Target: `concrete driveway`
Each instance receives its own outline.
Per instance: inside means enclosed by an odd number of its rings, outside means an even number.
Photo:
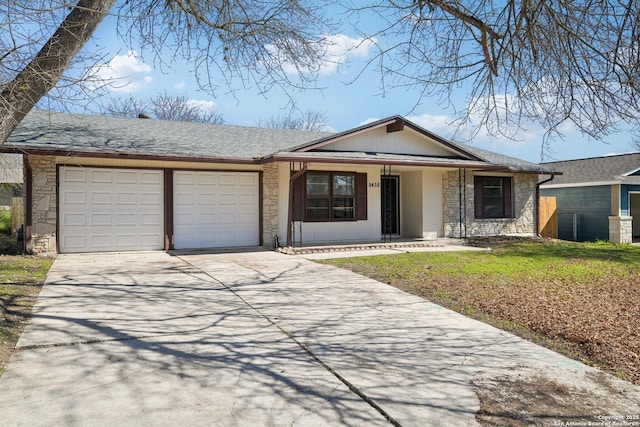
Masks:
[[[207,254],[178,254],[154,253],[60,255],[55,262],[16,352],[0,381],[0,419],[2,425],[116,425],[315,426],[338,425],[377,426],[476,425],[476,415],[487,392],[520,398],[512,384],[532,384],[522,402],[539,394],[534,384],[553,384],[556,393],[585,399],[593,411],[571,413],[556,417],[539,405],[525,408],[527,422],[553,426],[571,420],[596,422],[602,416],[640,414],[639,388],[496,329],[454,313],[386,285],[343,270],[297,257],[266,252]],[[520,416],[497,411],[498,415],[512,421]],[[551,405],[563,406],[557,397]]]

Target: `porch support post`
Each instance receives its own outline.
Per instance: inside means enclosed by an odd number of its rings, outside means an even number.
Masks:
[[[293,190],[294,183],[307,171],[308,167],[308,163],[305,162],[300,170],[296,172],[290,176],[289,185],[289,200],[288,207],[287,230],[287,235],[286,246],[292,246],[292,242],[293,204],[294,195]]]

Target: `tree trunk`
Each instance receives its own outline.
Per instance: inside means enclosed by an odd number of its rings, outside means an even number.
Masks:
[[[0,95],[0,145],[4,143],[20,122],[42,97],[46,95],[60,79],[73,58],[82,48],[113,5],[116,0],[79,0],[76,5],[55,32],[29,64],[19,73],[13,81],[9,82]]]

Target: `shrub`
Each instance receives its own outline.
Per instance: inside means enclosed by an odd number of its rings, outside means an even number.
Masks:
[[[4,234],[9,235],[11,234],[11,227],[12,223],[11,218],[11,211],[7,210],[3,210],[5,211],[0,211],[0,234]]]

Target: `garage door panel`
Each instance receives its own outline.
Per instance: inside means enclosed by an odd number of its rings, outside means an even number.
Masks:
[[[134,214],[118,214],[117,217],[116,225],[121,227],[124,226],[135,226],[137,223],[137,216]]]
[[[212,185],[216,185],[218,182],[218,176],[214,174],[198,174],[196,178],[198,185],[203,185],[207,186]]]
[[[61,245],[67,248],[69,252],[76,251],[79,249],[82,249],[86,247],[86,241],[85,236],[62,236],[61,241]]]
[[[86,224],[85,219],[85,215],[81,213],[75,213],[71,214],[64,214],[62,218],[62,222],[68,226],[85,226]]]
[[[127,248],[125,247],[133,248],[137,245],[138,241],[137,237],[139,237],[135,234],[119,234],[117,237],[117,246],[121,247],[122,248]]]
[[[61,199],[62,203],[67,204],[86,204],[86,193],[79,191],[63,191]]]
[[[259,201],[258,172],[219,172],[175,171],[174,176],[174,231],[176,248],[195,248],[237,246],[250,246],[259,244]],[[185,185],[186,182],[193,182],[193,185]]]
[[[162,249],[164,240],[163,205],[163,172],[151,170],[61,167],[60,172],[60,186],[61,196],[60,211],[60,252],[83,252]]]
[[[117,204],[120,205],[136,205],[137,203],[137,193],[133,192],[117,192],[116,196]]]
[[[112,215],[109,213],[88,213],[90,219],[89,224],[92,227],[109,226],[113,225],[112,220]]]
[[[86,170],[77,168],[71,169],[66,168],[61,170],[61,181],[66,182],[85,182],[87,179],[86,174]]]
[[[100,170],[94,169],[90,171],[90,183],[113,183],[113,170]]]
[[[112,234],[91,234],[90,237],[90,245],[89,249],[96,251],[105,250],[109,250],[112,246]]]
[[[155,226],[162,226],[162,221],[163,217],[159,214],[150,213],[148,214],[141,214],[140,217],[140,224],[144,225]]]
[[[238,185],[245,186],[254,186],[258,185],[258,177],[255,175],[251,175],[245,176],[247,175],[243,176],[238,177]]]
[[[141,198],[141,204],[146,205],[153,205],[160,206],[162,201],[162,195],[159,193],[142,193]]]
[[[99,204],[107,205],[111,205],[113,201],[112,200],[112,194],[111,192],[103,191],[92,191],[90,194],[90,203],[94,205]]]
[[[238,203],[242,205],[248,205],[253,206],[257,202],[257,198],[255,195],[251,194],[240,194],[238,197]]]
[[[140,173],[139,173],[132,171],[117,171],[116,174],[116,182],[119,184],[137,184]]]

